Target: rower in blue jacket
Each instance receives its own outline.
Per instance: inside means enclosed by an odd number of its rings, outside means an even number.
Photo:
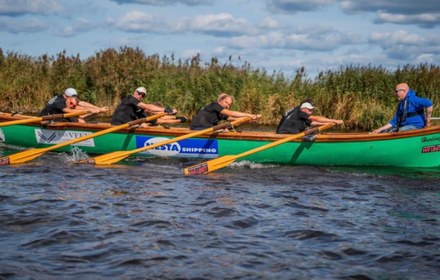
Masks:
[[[395,114],[389,123],[373,131],[373,133],[389,132],[394,131],[404,131],[424,128],[430,126],[433,107],[432,101],[427,98],[418,97],[415,92],[415,91],[409,88],[408,84],[404,83],[400,83],[395,88],[394,93],[399,101]],[[424,113],[426,108],[426,114]]]

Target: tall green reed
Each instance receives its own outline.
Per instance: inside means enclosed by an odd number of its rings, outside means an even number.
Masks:
[[[406,82],[421,96],[430,98],[434,103],[434,115],[439,116],[440,67],[436,65],[421,64],[417,65],[404,65],[392,71],[380,66],[368,66],[351,65],[320,72],[315,78],[309,78],[304,67],[297,69],[292,78],[280,72],[269,73],[263,69],[255,68],[245,61],[238,65],[230,59],[224,63],[213,57],[209,62],[203,62],[198,54],[187,60],[175,59],[174,55],[161,57],[157,54],[148,55],[138,48],[122,47],[118,49],[103,49],[87,59],[81,59],[79,55],[67,56],[65,50],[54,56],[42,55],[38,57],[32,57],[14,52],[3,53],[0,48],[0,111],[13,111],[38,112],[53,95],[61,93],[70,86],[77,89],[81,99],[110,108],[110,115],[122,98],[133,93],[138,86],[144,86],[148,89],[147,102],[159,102],[164,105],[178,108],[180,114],[190,117],[194,116],[200,108],[216,99],[219,93],[224,92],[232,94],[236,101],[232,109],[262,114],[261,124],[276,125],[284,112],[296,105],[306,98],[313,98],[318,114],[345,120],[344,129],[354,129],[369,130],[384,124],[392,117],[397,102],[392,92],[397,83]]]

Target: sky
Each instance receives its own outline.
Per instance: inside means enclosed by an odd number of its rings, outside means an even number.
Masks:
[[[265,70],[269,73],[282,73],[290,77],[303,66],[310,79],[321,71],[336,70],[348,65],[363,66],[380,66],[393,70],[407,64],[416,65],[423,63],[440,65],[440,0],[434,0],[214,0],[0,0],[0,46],[4,54],[11,52],[37,57],[46,54],[51,56],[62,52],[85,59],[109,48],[118,49],[124,47],[140,48],[146,55],[173,56],[177,59],[187,60],[199,53],[202,63],[209,63],[214,56],[222,63],[232,63],[238,66],[249,63],[252,68]]]

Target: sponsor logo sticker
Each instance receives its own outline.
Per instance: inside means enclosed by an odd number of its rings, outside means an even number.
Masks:
[[[188,173],[189,175],[193,175],[206,174],[204,173],[208,172],[208,164],[206,163],[202,163],[188,168]]]
[[[0,166],[10,165],[8,164],[10,164],[10,160],[8,156],[0,158]]]
[[[429,153],[436,152],[440,152],[440,145],[435,145],[431,146],[426,146],[422,148],[422,153]]]
[[[440,143],[440,137],[438,136],[430,136],[428,137],[422,137],[421,142],[425,144],[427,144],[430,146],[424,146],[422,147],[422,151],[423,155],[425,153],[440,152],[440,144],[437,143]]]
[[[214,158],[218,157],[218,141],[214,139],[186,139],[179,141],[164,145],[148,150],[142,153],[158,156],[165,157],[189,157],[210,158]],[[136,148],[144,147],[150,145],[170,139],[163,137],[158,137],[136,136]]]
[[[422,137],[421,141],[422,143],[433,142],[440,142],[440,137],[438,136],[433,136],[429,137]]]
[[[91,134],[91,132],[75,131],[63,131],[43,129],[35,129],[35,134],[37,143],[42,144],[56,144],[74,139],[80,137]],[[93,147],[95,146],[93,137],[92,139],[85,140],[71,145],[78,146],[82,146]]]

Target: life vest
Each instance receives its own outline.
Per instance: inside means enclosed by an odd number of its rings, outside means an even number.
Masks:
[[[421,110],[417,111],[408,113],[408,99],[406,99],[402,102],[404,102],[403,106],[403,110],[399,110],[401,105],[399,102],[397,109],[398,114],[397,127],[400,127],[402,122],[403,123],[406,119],[408,117],[412,117],[418,115],[423,115],[425,111]]]

